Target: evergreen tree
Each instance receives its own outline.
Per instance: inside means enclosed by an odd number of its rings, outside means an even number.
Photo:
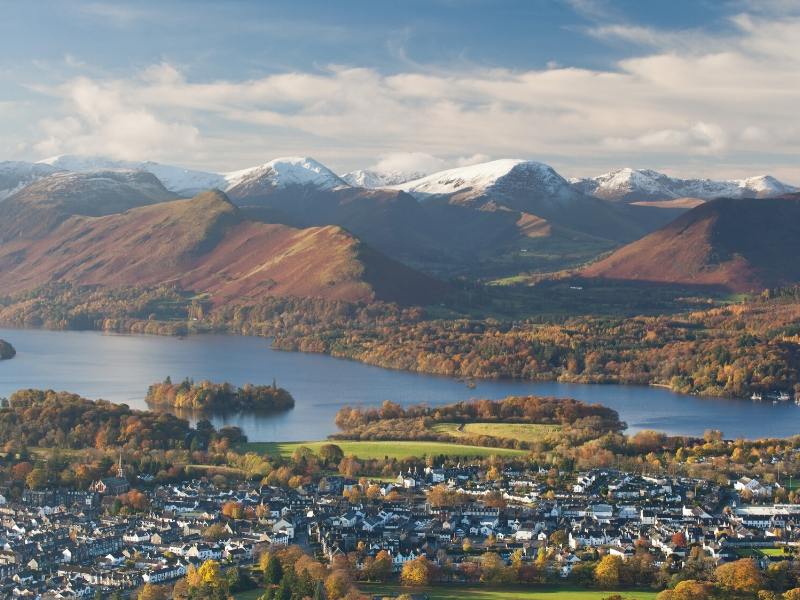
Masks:
[[[280,582],[274,593],[273,600],[292,600],[292,590],[286,577],[283,577]]]
[[[325,600],[323,581],[318,581],[315,588],[313,596],[313,600]]]
[[[307,570],[304,568],[299,576],[296,587],[297,595],[299,598],[310,597],[314,594],[314,584]]]
[[[279,584],[283,576],[283,570],[279,561],[275,556],[271,556],[264,572],[264,581],[267,586]]]

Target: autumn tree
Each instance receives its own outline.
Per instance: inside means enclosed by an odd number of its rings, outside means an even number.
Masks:
[[[369,574],[370,579],[378,581],[385,581],[390,577],[392,570],[392,559],[390,554],[387,551],[383,550],[376,555],[371,567]]]
[[[346,572],[338,570],[331,573],[325,580],[324,585],[326,596],[329,600],[338,600],[346,596],[351,586],[351,582]]]
[[[430,583],[432,569],[428,560],[424,556],[420,556],[415,559],[407,562],[403,566],[401,574],[401,583],[406,586],[424,586]]]
[[[165,600],[168,598],[165,587],[147,583],[139,591],[137,595],[137,600]]]
[[[604,589],[612,589],[620,585],[620,574],[622,561],[620,557],[615,555],[607,554],[600,561],[595,568],[594,573],[594,578],[597,585]]]
[[[762,576],[754,560],[750,559],[741,559],[734,562],[724,564],[717,567],[715,574],[715,578],[720,588],[728,592],[735,593],[747,593],[754,594],[760,589],[762,582]]]
[[[199,568],[195,569],[191,565],[187,573],[186,580],[190,597],[194,600],[226,600],[229,595],[228,580],[224,577],[219,562],[212,560],[206,560]]]
[[[338,465],[344,457],[344,452],[337,444],[323,444],[319,449],[319,458],[325,463],[329,465]]]
[[[665,590],[657,595],[657,600],[707,600],[712,597],[713,585],[707,582],[692,580],[686,580],[678,583],[673,590]]]
[[[45,470],[37,467],[29,472],[25,478],[25,481],[28,488],[32,490],[38,490],[44,488],[47,484],[47,474]]]

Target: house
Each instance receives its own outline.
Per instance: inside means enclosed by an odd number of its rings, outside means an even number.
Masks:
[[[740,493],[744,492],[750,494],[754,497],[767,497],[772,495],[772,487],[767,485],[762,485],[756,478],[742,477],[734,483],[734,489]]]

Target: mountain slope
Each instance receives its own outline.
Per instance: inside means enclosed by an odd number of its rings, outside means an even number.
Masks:
[[[739,180],[717,181],[706,179],[683,179],[671,177],[654,170],[624,168],[591,178],[571,180],[573,187],[582,193],[606,200],[625,203],[647,201],[656,201],[688,197],[708,200],[720,197],[737,198],[767,198],[798,191],[798,188],[785,184],[770,176],[764,175]]]
[[[516,159],[505,159],[439,172],[421,179],[405,183],[394,187],[408,192],[424,203],[447,203],[467,206],[480,210],[493,210],[498,207],[518,211],[546,219],[555,224],[580,233],[613,241],[628,241],[640,236],[643,232],[640,227],[623,213],[607,203],[586,195],[576,190],[550,166],[538,162]]]
[[[123,213],[97,217],[73,216],[41,239],[8,243],[0,246],[0,286],[7,294],[28,290],[54,279],[84,285],[118,286],[172,284],[180,289],[209,293],[215,305],[255,302],[266,296],[316,297],[348,301],[381,300],[420,304],[434,299],[445,289],[441,284],[382,256],[339,227],[331,226],[299,230],[285,226],[248,221],[221,191],[205,192],[192,200],[181,200],[136,208]]]
[[[4,161],[0,163],[0,201],[13,194],[33,182],[58,172],[58,168],[45,164],[32,163],[17,161]]]
[[[64,172],[44,177],[25,187],[0,203],[0,243],[18,238],[36,238],[45,235],[69,217],[76,215],[99,216],[121,212],[132,208],[174,199],[175,195],[164,188],[155,176],[141,171],[103,171],[88,173],[78,173]]]
[[[666,226],[620,249],[584,270],[583,276],[685,284],[718,285],[734,291],[751,291],[800,281],[800,205],[800,198],[788,196],[776,199],[718,199],[699,205]]]

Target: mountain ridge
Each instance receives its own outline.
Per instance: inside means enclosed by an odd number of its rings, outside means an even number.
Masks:
[[[656,201],[689,197],[709,200],[719,197],[739,198],[748,197],[762,198],[779,196],[783,194],[798,191],[798,188],[781,182],[769,175],[752,176],[747,178],[720,181],[708,179],[684,179],[672,177],[651,169],[642,169],[622,168],[592,178],[572,179],[571,183],[575,189],[601,199],[618,202]]]
[[[748,292],[800,282],[800,264],[796,259],[800,251],[800,195],[796,194],[772,199],[718,199],[703,203],[685,213],[669,224],[642,238],[617,250],[609,256],[589,266],[580,273],[584,276],[608,279],[644,281],[662,283],[720,286],[736,292]]]
[[[99,216],[73,215],[37,239],[18,239],[0,246],[0,284],[7,293],[16,293],[33,289],[54,279],[80,285],[98,285],[110,288],[133,285],[175,285],[181,289],[211,294],[214,305],[256,302],[266,296],[291,296],[321,298],[354,302],[380,300],[420,305],[434,300],[446,290],[444,285],[380,254],[340,227],[330,226],[301,229],[249,220],[221,191],[209,191],[192,198],[137,207],[118,213]]]

